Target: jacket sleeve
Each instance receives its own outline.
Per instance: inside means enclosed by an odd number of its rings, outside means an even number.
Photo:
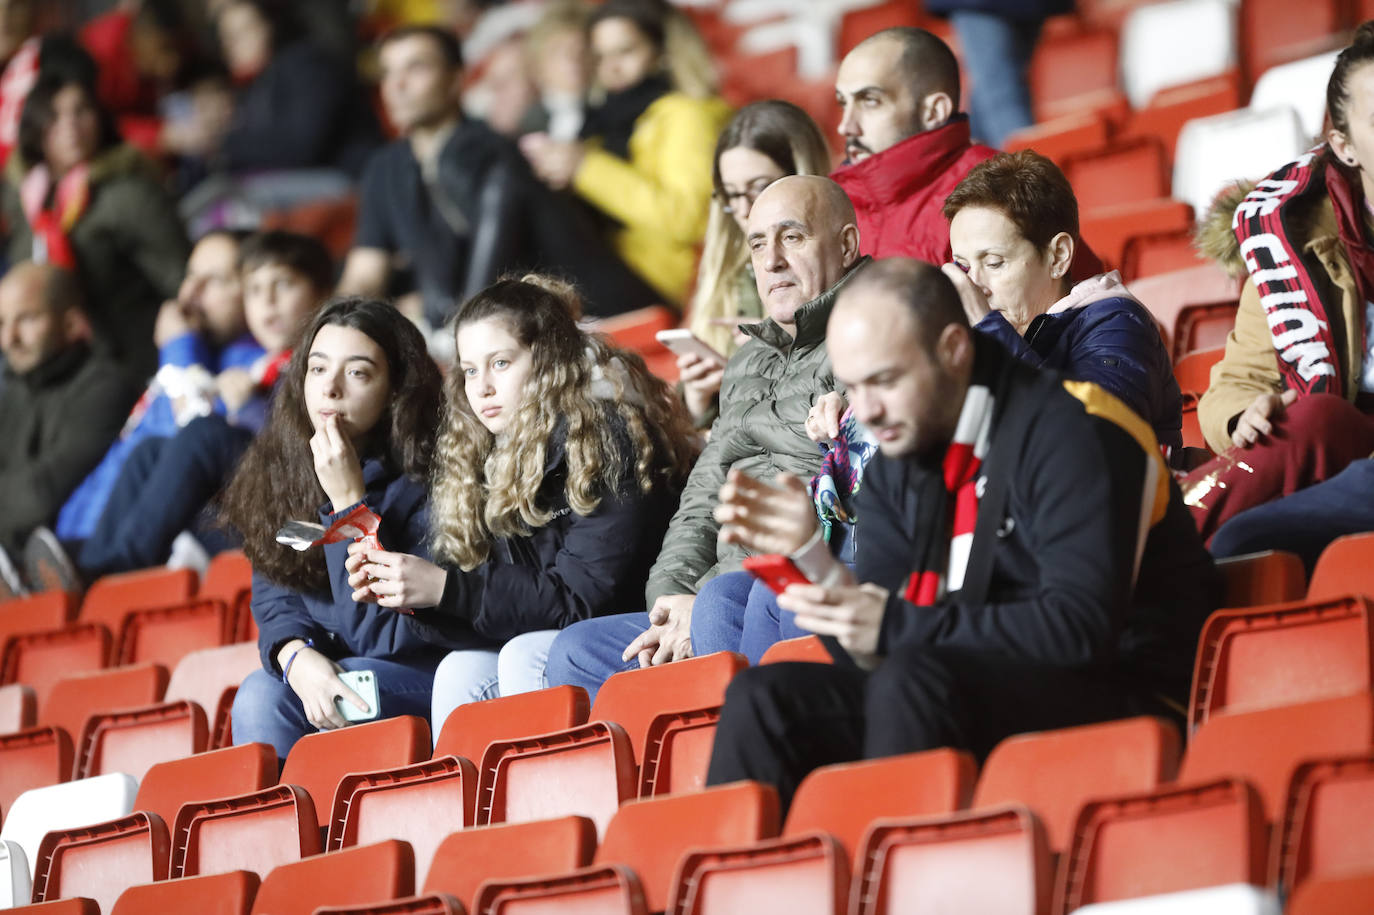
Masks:
[[[1197,405],[1199,425],[1209,447],[1218,454],[1231,447],[1232,420],[1239,416],[1259,395],[1280,392],[1282,385],[1272,338],[1258,292],[1252,280],[1247,280],[1242,292],[1234,328],[1228,337],[1223,358],[1212,368],[1209,386]]]
[[[492,168],[486,177],[479,199],[479,213],[475,223],[475,232],[469,252],[464,297],[469,299],[518,264],[522,251],[523,218],[527,208],[527,188],[522,186],[524,177],[512,163],[501,161]]]
[[[713,514],[729,465],[725,462],[723,453],[728,435],[723,433],[722,420],[718,419],[710,439],[693,467],[681,497],[678,509],[670,523],[657,559],[650,571],[646,589],[646,606],[651,608],[658,598],[665,595],[694,594],[699,590],[700,579],[716,565],[718,525]]]
[[[655,131],[652,162],[633,163],[598,148],[588,149],[572,183],[576,192],[590,203],[627,226],[650,228],[681,244],[699,243],[704,232],[712,189],[712,157],[720,123],[717,106],[706,102],[670,96],[657,102],[651,126]]]
[[[1172,367],[1153,319],[1144,308],[1129,300],[1123,300],[1118,307],[1106,308],[1101,305],[1086,306],[1098,312],[1087,316],[1080,332],[1075,335],[1068,352],[1068,364],[1062,368],[1063,374],[1073,380],[1092,382],[1120,400],[1140,417],[1153,422],[1155,412],[1151,404],[1163,401],[1163,391],[1172,380]]]
[[[1019,360],[1038,366],[1044,361],[1032,350],[1025,340],[1006,319],[1002,313],[994,310],[990,312],[977,323],[974,329],[995,340],[1010,352]]]
[[[1051,665],[1078,666],[1109,662],[1130,601],[1146,474],[1146,455],[1132,437],[1111,423],[1082,416],[1066,417],[1070,422],[1047,422],[1043,416],[1033,426],[1014,472],[1009,505],[1023,505],[1025,517],[1012,516],[1015,529],[1035,563],[1037,580],[1017,591],[1002,594],[994,587],[990,601],[978,607],[960,601],[958,593],[931,607],[916,606],[899,596],[910,569],[910,536],[901,529],[890,487],[867,478],[859,497],[868,499],[861,508],[860,574],[875,565],[886,571],[878,583],[892,590],[882,624],[880,655],[907,645],[998,653]],[[996,533],[979,529],[978,535],[996,538]],[[880,492],[890,498],[872,498]]]
[[[615,498],[605,498],[595,511],[585,517],[575,514],[551,567],[540,569],[491,559],[471,572],[451,570],[438,611],[470,620],[474,630],[489,639],[504,641],[525,632],[561,628],[602,613],[638,609],[607,606],[617,582],[630,572],[643,538],[654,524],[648,513],[647,503],[631,480]]]
[[[150,176],[140,174],[111,184],[104,192],[119,199],[112,208],[129,216],[121,222],[124,255],[137,265],[139,271],[165,300],[175,297],[183,277],[190,249],[183,226],[172,200]]]
[[[263,668],[270,674],[280,677],[281,671],[277,664],[276,655],[281,645],[294,638],[313,640],[319,645],[323,645],[328,633],[306,610],[302,596],[291,589],[273,582],[255,571],[252,577],[252,595],[250,607],[259,631],[259,649]]]

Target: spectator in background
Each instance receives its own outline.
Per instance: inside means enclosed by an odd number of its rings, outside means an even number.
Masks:
[[[24,102],[37,79],[40,66],[41,39],[34,34],[32,0],[9,0],[0,7],[0,167],[6,162],[12,149],[17,145],[19,122]]]
[[[110,114],[97,101],[93,84],[69,75],[55,73],[41,77],[26,101],[20,127],[18,153],[6,164],[7,183],[0,191],[0,207],[10,231],[8,247],[11,262],[31,259],[75,270],[84,290],[86,307],[98,344],[108,346],[140,388],[158,367],[152,331],[160,303],[177,294],[189,248],[182,225],[150,162],[132,146],[121,143]]]
[[[96,463],[115,436],[137,393],[116,364],[89,346],[79,284],[71,273],[55,266],[21,262],[0,279],[0,349],[5,361],[5,380],[0,396],[0,490],[5,496],[0,531],[0,596],[18,596],[27,590],[10,555],[17,555],[34,528],[52,523],[61,504]]]
[[[675,42],[691,26],[663,0],[609,0],[594,11],[589,21],[589,40],[595,60],[597,84],[606,94],[603,103],[588,112],[578,142],[558,142],[543,134],[531,134],[521,139],[521,148],[544,183],[557,190],[570,188],[602,217],[615,250],[645,283],[637,301],[622,303],[627,309],[660,302],[680,308],[685,301],[709,213],[712,142],[729,114],[726,106],[703,86],[690,87],[685,75],[704,45]]]
[[[639,358],[579,329],[574,321],[580,306],[572,290],[541,276],[500,281],[463,305],[453,322],[459,364],[448,380],[446,416],[438,443],[431,506],[433,562],[401,551],[352,547],[348,566],[357,599],[416,611],[417,624],[437,643],[456,649],[441,662],[434,679],[432,731],[436,739],[449,713],[459,704],[542,688],[547,648],[562,627],[641,602],[644,584],[697,449],[684,412],[664,383],[647,372]]]
[[[1128,292],[1115,270],[1074,284],[1068,275],[1079,243],[1078,205],[1067,179],[1053,161],[1028,150],[1012,154],[1001,153],[975,166],[946,199],[942,212],[949,221],[953,261],[942,268],[959,291],[970,325],[997,340],[1014,355],[1036,366],[1055,370],[1074,380],[1094,382],[1149,422],[1158,441],[1176,453],[1181,451],[1181,394],[1172,372],[1172,361],[1150,312]]]
[[[378,539],[393,549],[424,552],[427,535],[427,485],[442,399],[440,374],[426,353],[423,336],[390,304],[377,300],[343,299],[329,303],[303,332],[283,373],[281,390],[269,423],[228,486],[223,502],[224,519],[240,532],[253,569],[251,609],[258,626],[262,668],[246,677],[232,706],[235,742],[266,741],[283,761],[297,739],[314,730],[345,726],[335,698],[380,717],[428,714],[433,672],[445,651],[426,640],[419,618],[353,599],[345,565],[347,541],[296,551],[275,541],[275,533],[290,520],[312,520],[327,526],[361,504],[380,516]],[[373,710],[337,677],[342,670],[373,670],[381,707]]]
[[[210,550],[230,545],[201,514],[225,483],[265,421],[270,398],[282,368],[291,357],[290,346],[328,292],[332,279],[332,263],[326,250],[314,238],[278,231],[255,235],[243,244],[240,255],[246,322],[263,353],[250,367],[225,367],[216,378],[213,390],[200,396],[219,402],[169,437],[148,438],[130,452],[91,534],[82,544],[61,544],[56,537],[46,536],[24,557],[30,576],[76,593],[97,576],[163,564],[204,568]]]
[[[535,108],[527,113],[521,133],[541,131],[557,142],[577,140],[584,122],[591,70],[586,25],[591,7],[583,0],[552,0],[526,36],[524,49],[531,75],[539,96]]]
[[[744,236],[752,203],[775,180],[790,175],[825,175],[829,170],[831,155],[819,128],[803,110],[787,101],[771,100],[750,104],[736,113],[721,133],[716,144],[713,173],[714,192],[689,320],[690,330],[723,357],[720,361],[689,354],[678,358],[686,403],[697,426],[708,429],[718,412],[718,397],[726,362],[742,342],[738,324],[756,322],[765,316]]]
[[[528,132],[524,127],[528,116],[537,105],[537,89],[531,78],[523,37],[513,36],[488,51],[483,60],[480,81],[465,93],[464,106],[467,111],[482,119],[488,127],[505,137],[514,139]]]
[[[957,32],[970,78],[969,113],[972,135],[990,146],[1000,148],[1009,134],[1034,123],[1027,77],[1027,70],[1044,21],[1051,16],[1074,12],[1074,0],[925,0],[924,11],[936,15],[947,15]]]
[[[213,387],[221,370],[250,368],[265,352],[247,328],[239,264],[240,236],[222,229],[202,237],[192,250],[177,298],[163,304],[153,333],[159,352],[159,372],[130,414],[120,434],[101,461],[63,505],[54,530],[60,542],[84,541],[91,535],[127,458],[137,445],[148,438],[168,438],[193,419],[213,409],[224,410],[223,402],[217,402]]]

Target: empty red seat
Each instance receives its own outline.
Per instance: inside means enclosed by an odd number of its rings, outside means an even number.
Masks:
[[[10,636],[26,633],[47,631],[62,628],[74,620],[77,603],[68,592],[51,590],[0,602],[0,651]]]
[[[1128,144],[1112,146],[1104,150],[1076,154],[1065,160],[1063,170],[1071,185],[1080,208],[1085,210],[1137,201],[1149,201],[1168,196],[1168,185],[1166,180],[1164,154],[1158,142],[1151,139],[1143,139]]]
[[[682,856],[675,874],[672,898],[667,911],[677,915],[708,915],[713,912],[758,912],[823,913],[841,915],[847,911],[850,872],[849,856],[834,838],[819,832],[733,847],[690,850]]]
[[[833,659],[818,636],[810,635],[802,637],[778,641],[769,647],[760,658],[759,664],[797,662],[831,664]]]
[[[1035,120],[1039,122],[1086,110],[1116,113],[1125,110],[1125,101],[1117,86],[1117,35],[1108,29],[1095,29],[1056,38],[1049,37],[1037,44],[1027,74]]]
[[[190,601],[198,584],[197,574],[191,569],[171,569],[157,567],[149,569],[103,576],[94,582],[84,596],[78,616],[79,621],[104,623],[114,633],[121,632],[125,616],[131,611],[180,604]]]
[[[1162,89],[1156,93],[1145,107],[1132,112],[1123,125],[1120,136],[1124,139],[1150,137],[1160,142],[1165,153],[1166,163],[1172,163],[1178,136],[1184,124],[1191,119],[1221,114],[1242,107],[1239,72],[1233,69],[1220,75]]]
[[[1174,376],[1182,393],[1200,398],[1206,391],[1210,384],[1211,369],[1224,356],[1224,346],[1190,352],[1174,365]]]
[[[251,564],[244,553],[240,550],[221,551],[212,558],[200,584],[198,594],[202,597],[222,600],[226,605],[233,607],[241,595],[251,592],[252,569]]]
[[[556,915],[569,912],[598,913],[602,915],[645,915],[649,912],[639,880],[630,869],[615,865],[592,867],[562,875],[487,882],[479,889],[473,911],[490,915]]]
[[[22,906],[17,906],[6,911],[13,915],[77,915],[101,915],[100,907],[95,901],[87,898],[73,898]]]
[[[565,685],[460,705],[451,712],[441,727],[433,757],[456,756],[479,763],[488,745],[494,740],[525,737],[557,731],[584,724],[588,719],[589,703],[586,691],[579,687]]]
[[[1048,915],[1053,888],[1051,863],[1042,828],[1032,812],[1019,806],[926,819],[881,819],[867,832],[859,851],[853,911],[858,915],[931,915],[948,912],[996,912],[1005,915]]]
[[[1252,82],[1272,66],[1305,58],[1329,48],[1341,47],[1346,43],[1341,33],[1346,23],[1346,7],[1338,0],[1310,0],[1301,4],[1294,4],[1279,0],[1242,0],[1240,7],[1240,49],[1242,61]]]
[[[63,727],[76,741],[80,738],[87,718],[98,713],[147,706],[162,700],[168,680],[167,669],[160,664],[140,664],[76,674],[55,682],[45,703],[40,702],[40,723]]]
[[[1241,608],[1301,600],[1307,590],[1306,572],[1300,557],[1293,553],[1271,550],[1247,555],[1219,559],[1216,564],[1225,581],[1224,608]]]
[[[1055,912],[1068,913],[1084,905],[1232,883],[1264,884],[1268,833],[1261,803],[1255,789],[1242,780],[1229,779],[1186,786],[1169,786],[1150,791],[1085,803],[1076,821],[1071,845],[1060,867]]]
[[[1068,114],[1035,124],[1014,132],[1004,139],[1003,147],[1008,153],[1030,148],[1061,165],[1066,158],[1074,154],[1094,151],[1106,147],[1108,139],[1108,125],[1106,119],[1098,113],[1089,111]]]
[[[1299,765],[1290,784],[1281,830],[1274,851],[1270,882],[1281,886],[1289,893],[1309,879],[1337,876],[1368,869],[1374,860],[1374,752],[1310,761]]]
[[[1286,910],[1287,915],[1336,915],[1340,913],[1366,912],[1374,910],[1374,871],[1366,870],[1356,874],[1308,880],[1292,895]]]
[[[205,712],[210,728],[210,746],[216,748],[232,744],[230,711],[238,686],[248,674],[262,666],[256,642],[246,642],[191,652],[183,657],[172,671],[165,695],[168,700],[188,700],[196,702]]]
[[[423,885],[434,851],[449,833],[473,825],[478,772],[472,762],[462,758],[449,756],[386,770],[346,775],[340,782],[334,796],[326,846],[328,851],[394,838],[408,841],[415,853],[417,885]]]
[[[585,816],[570,817],[477,827],[451,833],[436,849],[423,888],[426,893],[446,893],[471,906],[479,886],[487,879],[501,880],[564,872],[589,865],[596,848],[596,832],[593,823]]]
[[[1192,208],[1187,204],[1164,196],[1156,199],[1123,202],[1082,210],[1080,219],[1081,234],[1106,265],[1113,266],[1122,264],[1126,242],[1131,238],[1141,234],[1172,232],[1188,228],[1192,219]],[[1132,289],[1146,306],[1159,317],[1152,302],[1148,301],[1133,284]]]
[[[7,641],[0,662],[0,683],[25,683],[34,689],[41,717],[54,684],[63,678],[82,671],[96,671],[106,667],[112,652],[112,638],[106,626],[95,624],[70,624],[58,629],[13,635]]]
[[[678,794],[704,787],[720,711],[716,708],[659,715],[651,722],[641,767],[638,794],[642,797],[665,794]]]
[[[235,621],[226,602],[216,599],[198,599],[177,605],[131,611],[126,614],[119,634],[116,662],[123,664],[151,661],[161,663],[172,669],[187,653],[230,643],[235,635]]]
[[[1266,818],[1275,823],[1283,817],[1284,801],[1292,777],[1300,762],[1327,757],[1363,753],[1374,747],[1374,695],[1367,692],[1358,695],[1277,707],[1253,712],[1215,715],[1202,723],[1191,737],[1179,775],[1180,783],[1204,781],[1224,776],[1248,778],[1258,792]]]
[[[755,782],[737,782],[683,795],[640,799],[627,802],[613,815],[593,860],[594,865],[626,865],[639,877],[650,911],[661,911],[667,906],[675,867],[683,853],[695,847],[735,846],[777,836],[779,824],[778,798],[774,788]]]
[[[256,792],[222,799],[187,803],[180,808],[172,829],[172,859],[170,874],[173,878],[247,870],[263,877],[275,867],[321,852],[321,840],[314,805],[309,795],[298,786],[286,784]]]
[[[261,743],[249,743],[210,751],[158,763],[150,767],[141,779],[134,809],[159,814],[171,829],[181,808],[186,803],[237,796],[267,788],[275,783],[277,776],[276,753],[270,745]]]
[[[1206,622],[1199,639],[1190,706],[1190,724],[1196,726],[1223,712],[1242,712],[1368,691],[1374,682],[1374,637],[1370,623],[1371,602],[1359,596],[1319,601],[1305,601],[1217,611]]]
[[[1307,596],[1312,599],[1321,599],[1348,594],[1360,594],[1369,596],[1374,600],[1374,534],[1364,533],[1339,537],[1324,549],[1313,570]]]
[[[818,767],[806,776],[797,788],[782,834],[788,837],[819,830],[834,836],[851,856],[857,852],[863,834],[875,818],[886,816],[916,817],[952,813],[966,805],[973,790],[977,766],[969,754],[945,748],[872,760]]]
[[[83,778],[110,772],[123,772],[141,780],[149,768],[155,764],[200,753],[208,747],[208,727],[204,712],[197,704],[183,700],[118,711],[93,714],[87,720],[77,749],[74,778]]]
[[[37,719],[37,701],[36,692],[30,687],[21,683],[0,686],[0,734],[12,733],[35,726]]]
[[[1015,803],[1031,808],[1043,823],[1050,850],[1057,854],[1067,848],[1079,808],[1087,799],[1152,789],[1174,778],[1180,757],[1180,738],[1174,726],[1157,718],[1139,717],[1122,720],[1009,737],[997,745],[987,758],[974,793],[972,807],[981,808]]]
[[[65,731],[51,727],[42,727],[9,734],[0,734],[0,813],[7,813],[16,798],[25,791],[66,781],[72,772],[74,750],[72,741]]]
[[[233,871],[227,873],[171,880],[132,886],[125,890],[116,903],[112,912],[107,909],[107,915],[248,915],[260,882],[258,875],[245,871]]]
[[[414,857],[410,845],[401,841],[390,840],[303,859],[297,862],[280,865],[261,881],[251,912],[255,915],[310,915],[320,906],[361,904],[394,899],[414,894]]]
[[[390,718],[307,735],[298,740],[289,753],[281,774],[281,783],[299,785],[310,794],[317,812],[328,815],[337,786],[344,775],[410,765],[428,759],[431,743],[427,722],[415,716],[397,716]],[[320,822],[321,829],[329,824]]]
[[[1193,244],[1193,233],[1186,229],[1162,233],[1132,235],[1125,244],[1121,268],[1123,276],[1128,282],[1140,278],[1198,266],[1203,261]]]
[[[1201,350],[1223,348],[1234,325],[1238,304],[1234,299],[1218,302],[1186,305],[1179,313],[1172,335],[1174,360],[1178,362],[1188,354]]]
[[[457,899],[446,894],[429,894],[421,896],[414,896],[392,901],[358,905],[340,906],[323,906],[316,909],[314,915],[467,915],[467,910]]]
[[[1130,290],[1148,309],[1162,327],[1166,328],[1166,336],[1172,343],[1175,326],[1180,312],[1189,305],[1214,303],[1223,301],[1238,302],[1240,290],[1239,282],[1213,263],[1204,263],[1199,266],[1135,280],[1130,283]],[[1127,237],[1149,230],[1144,227],[1130,230]],[[1170,229],[1187,228],[1186,218],[1181,225],[1166,227]]]
[[[158,815],[136,812],[123,818],[89,827],[49,831],[39,844],[33,888],[33,900],[37,902],[66,897],[93,898],[106,912],[129,886],[167,879],[170,844],[167,826]]]
[[[657,332],[678,327],[680,320],[678,315],[669,308],[662,306],[650,306],[610,317],[599,319],[594,329],[607,335],[617,344],[641,354],[654,353],[664,348],[654,336]]]

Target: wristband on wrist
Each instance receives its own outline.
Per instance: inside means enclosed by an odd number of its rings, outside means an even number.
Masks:
[[[288,679],[289,671],[299,652],[305,648],[313,648],[313,638],[306,640],[304,644],[292,652],[282,670],[282,683],[289,685]]]

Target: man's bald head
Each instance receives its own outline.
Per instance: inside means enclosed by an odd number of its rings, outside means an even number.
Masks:
[[[954,55],[942,39],[920,28],[898,27],[879,31],[854,47],[841,62],[836,79],[836,97],[843,109],[839,131],[846,141],[846,161],[855,162],[882,152],[910,136],[942,126],[958,111],[960,98],[959,72]]]
[[[44,363],[74,339],[80,320],[79,313],[82,297],[80,285],[70,272],[52,265],[21,262],[10,269],[0,281],[0,349],[10,370],[17,374],[26,374]]]
[[[853,205],[838,184],[821,176],[788,176],[773,183],[760,195],[751,208],[746,236],[756,274],[759,294],[771,318],[791,333],[796,310],[834,286],[858,259],[859,237]]]

